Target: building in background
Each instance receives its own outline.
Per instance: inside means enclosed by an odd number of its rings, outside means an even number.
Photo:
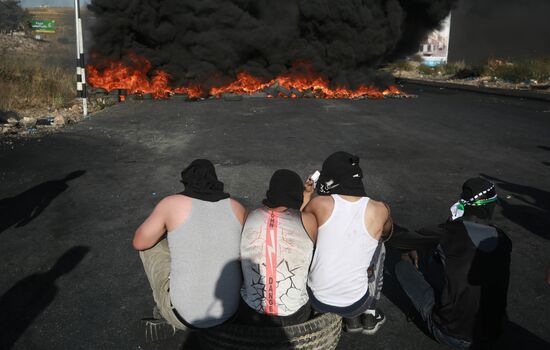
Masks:
[[[429,66],[435,66],[446,63],[448,59],[450,39],[451,19],[451,14],[441,23],[441,28],[432,32],[427,37],[421,44],[420,50],[418,53],[422,58],[423,63]]]

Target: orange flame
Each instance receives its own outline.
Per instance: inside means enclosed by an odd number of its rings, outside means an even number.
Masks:
[[[151,71],[152,65],[147,59],[134,55],[128,55],[129,65],[119,61],[109,61],[104,69],[100,70],[92,65],[87,65],[88,81],[91,86],[109,91],[118,89],[127,90],[128,94],[150,94],[155,98],[166,98],[174,94],[186,94],[191,98],[196,98],[208,96],[219,96],[224,93],[249,94],[260,92],[275,86],[281,87],[289,93],[283,93],[280,88],[276,90],[272,89],[274,93],[286,98],[309,97],[330,99],[339,98],[353,98],[364,97],[380,99],[390,95],[407,96],[394,85],[383,91],[371,86],[361,86],[356,89],[350,89],[343,87],[331,87],[328,80],[314,73],[312,67],[305,63],[297,63],[294,67],[293,72],[281,75],[271,80],[267,80],[256,77],[246,72],[240,72],[234,81],[226,85],[213,87],[206,89],[200,85],[196,85],[174,88],[170,86],[170,75],[166,72],[161,70]],[[268,93],[267,97],[274,97],[273,94]]]

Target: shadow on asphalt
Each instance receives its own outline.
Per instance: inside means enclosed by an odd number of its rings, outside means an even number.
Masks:
[[[493,349],[505,350],[520,349],[539,350],[550,349],[550,344],[540,338],[522,327],[512,322],[508,322],[504,327],[504,331],[502,336],[496,345]],[[184,341],[179,350],[199,350],[203,349],[200,345],[198,338],[195,334],[190,334]],[[356,335],[360,337],[362,335]]]
[[[532,187],[510,182],[482,173],[481,176],[495,183],[497,187],[512,195],[509,199],[502,195],[499,198],[499,203],[502,209],[502,215],[514,223],[539,236],[546,239],[550,239],[548,228],[550,225],[550,192]],[[518,200],[521,203],[517,204]]]
[[[81,246],[77,246],[70,249],[59,258],[53,267],[46,272],[33,274],[19,281],[5,293],[0,298],[0,327],[1,331],[0,340],[0,349],[10,349],[18,339],[33,322],[48,306],[55,298],[58,292],[58,288],[55,282],[61,276],[70,272],[79,264],[89,251],[89,247]]]
[[[0,233],[13,226],[17,228],[25,226],[37,217],[50,205],[52,201],[69,187],[67,183],[85,174],[86,170],[79,170],[70,173],[62,179],[48,181],[33,187],[26,191],[14,197],[5,198],[0,200]]]
[[[202,348],[200,345],[199,339],[197,335],[195,333],[191,333],[185,340],[180,349],[181,350],[201,350]]]
[[[540,350],[550,349],[550,344],[529,331],[513,322],[509,321],[504,327],[504,332],[494,349],[517,349]]]
[[[546,151],[550,151],[550,147],[546,146],[539,145],[538,147],[537,145],[538,148]],[[547,166],[550,166],[550,162],[548,161],[544,161],[541,163]]]

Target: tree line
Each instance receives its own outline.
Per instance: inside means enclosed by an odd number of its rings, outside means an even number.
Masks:
[[[28,11],[22,8],[19,0],[0,0],[0,33],[12,33],[18,31],[26,30],[30,27],[30,23],[31,17]]]

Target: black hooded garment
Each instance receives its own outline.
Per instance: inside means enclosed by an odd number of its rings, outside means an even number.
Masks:
[[[203,159],[196,159],[187,167],[181,172],[181,182],[184,184],[185,188],[181,194],[197,199],[212,202],[216,202],[223,199],[229,198],[229,194],[224,192],[224,186],[223,182],[219,181],[216,174],[214,166],[209,160]]]
[[[298,210],[301,208],[303,201],[303,195],[304,187],[301,179],[299,175],[293,171],[286,169],[278,169],[272,176],[268,190],[266,193],[266,197],[263,201],[263,204],[270,208],[274,208],[282,206]]]

